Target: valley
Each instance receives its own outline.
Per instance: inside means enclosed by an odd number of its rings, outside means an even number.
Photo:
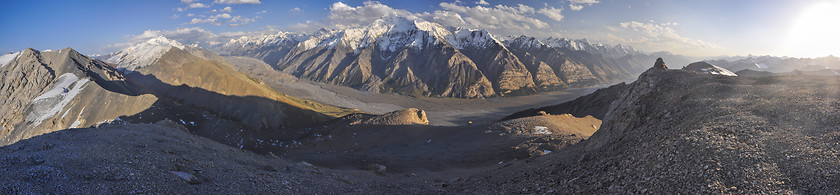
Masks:
[[[396,94],[389,94],[361,91],[347,87],[327,84],[301,79],[285,74],[273,71],[270,66],[258,60],[247,57],[225,57],[230,62],[236,65],[237,70],[263,81],[277,91],[282,91],[293,96],[342,107],[354,108],[366,112],[374,114],[382,114],[393,111],[412,107],[424,110],[429,114],[430,125],[455,126],[463,125],[470,121],[482,124],[491,123],[508,114],[526,108],[532,108],[564,102],[585,94],[590,93],[597,89],[611,84],[600,85],[584,88],[572,88],[526,96],[506,97],[502,98],[498,97],[479,99],[412,97]]]

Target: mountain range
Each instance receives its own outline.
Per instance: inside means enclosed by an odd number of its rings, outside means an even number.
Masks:
[[[614,46],[592,43],[586,40],[570,40],[562,38],[539,39],[523,36],[501,40],[485,30],[447,27],[432,22],[413,20],[395,16],[379,18],[370,25],[335,29],[322,29],[312,34],[283,32],[259,36],[243,36],[211,49],[225,55],[248,56],[262,60],[278,71],[310,80],[356,88],[361,90],[417,96],[470,98],[481,98],[498,96],[525,95],[571,87],[583,87],[620,81],[642,72],[650,61],[656,58],[630,47],[618,45]],[[662,53],[656,55],[678,63],[688,63],[686,57]]]

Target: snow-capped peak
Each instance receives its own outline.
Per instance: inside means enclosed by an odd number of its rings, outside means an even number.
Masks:
[[[115,53],[108,59],[105,61],[118,65],[118,67],[125,68],[129,70],[133,70],[147,66],[148,66],[154,63],[166,52],[173,47],[184,49],[186,46],[174,40],[169,39],[163,36],[160,36],[136,45],[124,49]]]
[[[455,31],[452,35],[447,37],[447,41],[452,45],[458,49],[463,49],[468,46],[485,47],[489,44],[496,44],[504,48],[504,44],[503,44],[491,34],[487,31],[482,29],[460,29]]]
[[[534,37],[530,37],[522,35],[521,35],[517,37],[509,37],[507,42],[511,45],[515,47],[516,47],[538,48],[546,45],[541,41]]]
[[[425,21],[414,20],[399,16],[393,15],[389,15],[378,19],[366,26],[356,27],[352,27],[336,30],[332,30],[322,29],[305,41],[301,41],[300,45],[306,50],[322,46],[333,47],[339,44],[350,48],[356,51],[376,43],[381,50],[394,50],[401,47],[422,47],[426,44],[442,43],[446,36],[452,34],[446,28],[439,24]]]
[[[301,34],[281,31],[274,34],[269,34],[258,36],[243,36],[237,39],[231,39],[228,43],[224,43],[226,47],[240,47],[252,45],[274,45],[291,42],[300,42],[305,41],[307,37],[306,34]]]

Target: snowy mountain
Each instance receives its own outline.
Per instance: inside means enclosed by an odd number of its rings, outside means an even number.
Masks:
[[[559,38],[551,38],[542,40],[532,39],[526,44],[503,41],[484,29],[448,28],[436,23],[395,16],[388,16],[376,20],[369,25],[334,29],[322,29],[312,34],[283,32],[259,36],[245,36],[231,40],[216,50],[224,54],[255,57],[273,66],[278,70],[305,79],[352,87],[363,90],[383,92],[393,92],[408,95],[477,98],[494,96],[525,95],[543,91],[555,90],[571,86],[585,86],[613,82],[629,77],[634,73],[644,71],[625,67],[624,60],[613,60],[614,56],[623,56],[643,54],[631,47],[594,44],[584,40],[575,41]],[[519,46],[551,48],[541,52],[536,59],[533,51],[527,51]]]
[[[126,48],[110,55],[110,56],[106,61],[113,64],[117,64],[119,68],[124,68],[128,70],[132,70],[153,64],[166,52],[173,47],[184,49],[186,46],[174,40],[169,39],[163,36],[159,36],[142,43]]]
[[[713,60],[707,60],[708,63],[715,64],[733,71],[738,71],[747,69],[773,72],[778,73],[789,72],[798,70],[803,71],[810,71],[817,67],[824,69],[840,69],[840,58],[833,56],[829,56],[817,58],[796,58],[786,57],[764,56],[744,56],[725,59]]]

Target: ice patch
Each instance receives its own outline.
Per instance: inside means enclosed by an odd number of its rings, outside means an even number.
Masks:
[[[542,126],[536,126],[535,125],[533,134],[542,135],[549,135],[553,133],[548,130],[548,127]]]
[[[16,58],[21,52],[13,52],[15,53],[10,53],[0,56],[0,67],[2,67],[4,66]]]
[[[80,126],[81,124],[82,123],[78,120],[74,121],[69,128],[76,128]]]
[[[75,75],[71,73],[66,73],[60,76],[59,76],[52,89],[51,89],[37,97],[30,103],[32,110],[33,111],[26,116],[25,121],[32,122],[35,127],[45,120],[50,118],[61,111],[75,96],[79,94],[89,80],[86,78],[80,79]]]
[[[545,154],[549,154],[553,152],[549,150],[548,150],[543,150],[544,155]]]

